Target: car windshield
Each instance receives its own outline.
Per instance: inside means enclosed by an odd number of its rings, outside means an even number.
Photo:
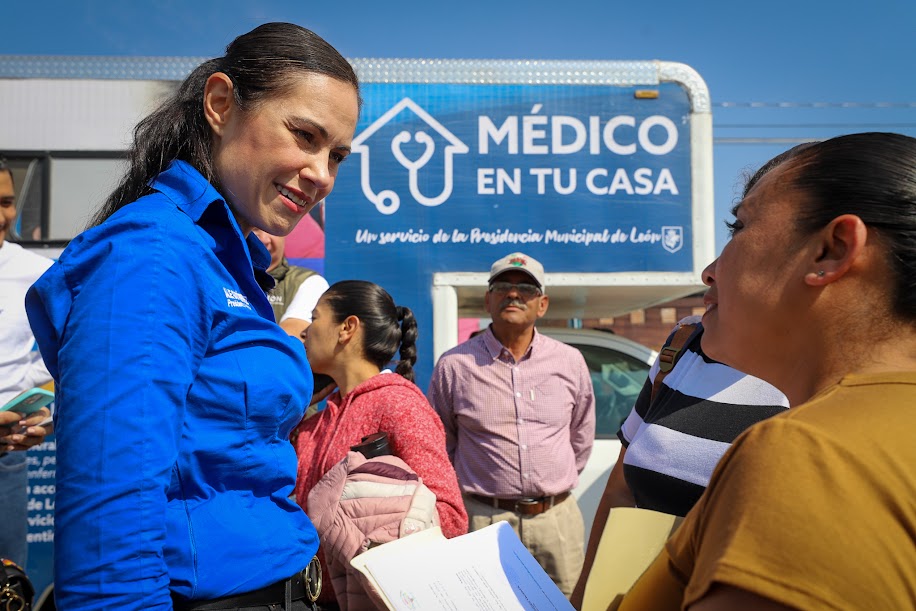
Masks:
[[[596,439],[615,438],[618,430],[632,408],[646,380],[650,365],[637,359],[606,347],[578,344],[572,343],[583,354],[591,375],[596,401]]]

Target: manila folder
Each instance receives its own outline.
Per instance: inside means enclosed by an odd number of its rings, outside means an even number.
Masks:
[[[586,583],[582,611],[604,611],[617,609],[624,595],[661,552],[667,540],[684,518],[672,515],[640,508],[618,507],[611,510],[600,540],[593,565]]]

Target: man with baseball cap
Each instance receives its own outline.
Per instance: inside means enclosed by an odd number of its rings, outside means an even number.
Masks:
[[[508,521],[532,554],[565,594],[570,596],[582,567],[584,552],[584,524],[572,491],[590,455],[595,431],[595,402],[588,370],[580,351],[536,332],[535,323],[548,309],[543,265],[524,253],[512,253],[492,264],[485,306],[493,321],[485,331],[442,355],[435,368],[428,395],[445,426],[448,452],[458,475],[473,532],[497,521]]]

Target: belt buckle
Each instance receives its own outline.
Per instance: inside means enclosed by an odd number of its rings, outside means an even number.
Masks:
[[[316,555],[310,561],[306,568],[302,570],[302,577],[306,595],[312,603],[315,603],[318,599],[322,589],[322,571],[320,563]]]
[[[542,501],[531,498],[527,499],[522,499],[515,501],[515,506],[514,511],[518,513],[523,513],[518,507],[533,507],[538,505]]]

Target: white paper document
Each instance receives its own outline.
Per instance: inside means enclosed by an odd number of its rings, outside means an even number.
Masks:
[[[350,562],[370,578],[385,597],[390,609],[398,611],[571,611],[573,607],[524,546],[508,523],[500,522],[480,530],[452,539],[445,539],[438,528],[411,535],[370,550]]]

